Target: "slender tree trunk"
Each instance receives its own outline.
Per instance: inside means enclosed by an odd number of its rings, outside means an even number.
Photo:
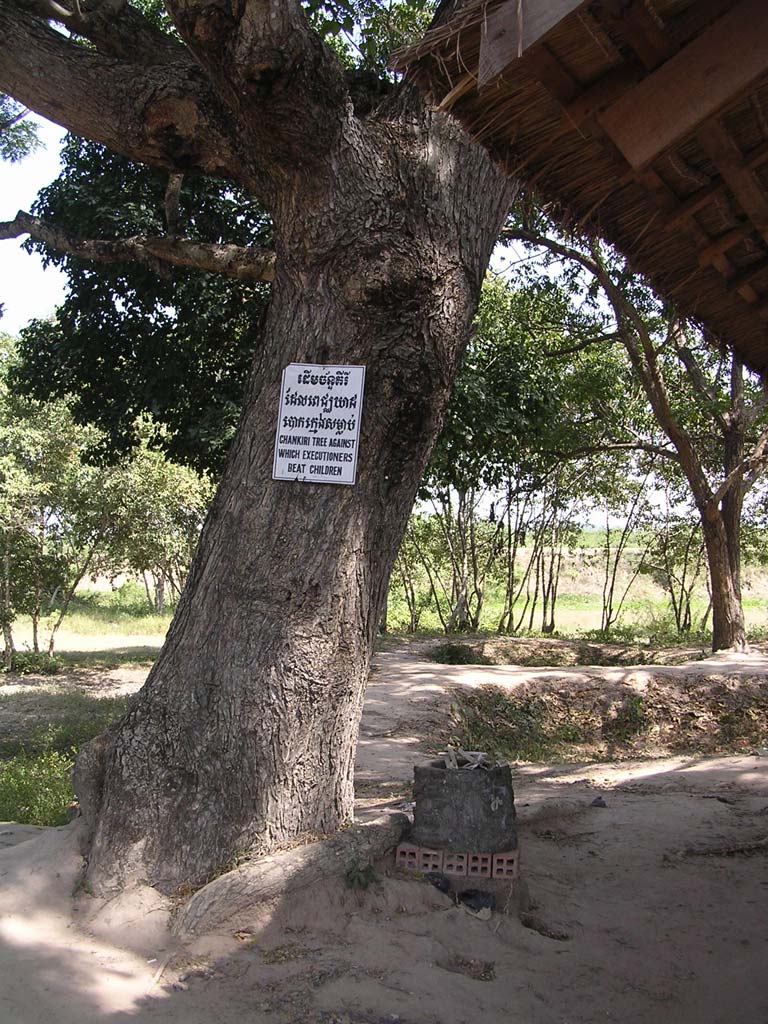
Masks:
[[[734,589],[740,603],[741,601],[741,528],[744,500],[744,488],[742,480],[736,480],[724,496],[721,505],[721,514],[725,533],[728,559]],[[731,471],[740,464],[744,456],[744,429],[738,425],[735,429],[724,434],[724,477],[727,478]]]
[[[306,832],[325,833],[352,819],[354,756],[365,681],[389,574],[460,363],[491,249],[512,196],[508,182],[447,118],[425,109],[422,98],[406,89],[373,123],[350,118],[344,139],[307,183],[286,187],[273,213],[278,257],[275,282],[241,422],[166,644],[134,706],[116,726],[80,753],[74,779],[84,816],[89,881],[97,890],[142,877],[165,891],[200,882],[226,867],[239,852],[271,849]],[[275,481],[271,475],[281,373],[289,362],[366,365],[366,382],[357,483],[352,487]]]
[[[155,608],[155,603],[146,570],[143,570],[142,575],[145,588],[145,591],[149,607],[153,612]]]
[[[14,647],[12,632],[13,611],[11,605],[11,574],[10,551],[10,540],[5,534],[3,546],[3,588],[2,593],[3,609],[2,616],[4,647],[4,666],[7,672],[11,670],[13,661]]]
[[[726,526],[722,517],[717,510],[706,510],[702,516],[702,526],[707,555],[710,578],[713,625],[713,636],[712,645],[714,651],[730,648],[743,649],[746,645],[746,633],[740,591],[731,560]]]

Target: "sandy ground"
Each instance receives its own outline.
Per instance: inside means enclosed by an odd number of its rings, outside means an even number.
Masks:
[[[745,756],[517,767],[515,782],[524,880],[531,900],[523,922],[513,913],[478,921],[423,881],[404,880],[388,864],[379,865],[377,882],[361,893],[331,882],[255,910],[220,932],[181,947],[166,929],[174,908],[148,889],[103,903],[81,892],[73,898],[80,865],[71,830],[0,826],[0,1021],[5,1024],[155,1021],[183,1024],[246,1021],[261,1024],[477,1024],[481,1022],[669,1024],[768,1023],[768,876],[764,841],[768,835],[768,757]],[[623,678],[649,669],[520,669],[510,667],[440,666],[423,659],[423,647],[378,654],[368,691],[359,745],[358,778],[362,816],[401,801],[415,762],[423,761],[455,687],[489,682],[512,687],[550,673],[590,680]],[[694,664],[651,671],[754,675],[768,670],[765,657],[725,655]],[[141,685],[143,671],[124,669],[88,677],[101,692],[129,691]],[[591,806],[600,794],[606,807]]]

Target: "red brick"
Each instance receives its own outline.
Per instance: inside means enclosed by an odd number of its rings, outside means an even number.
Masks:
[[[519,865],[518,850],[494,854],[493,859],[493,878],[503,878],[514,879],[518,877]]]

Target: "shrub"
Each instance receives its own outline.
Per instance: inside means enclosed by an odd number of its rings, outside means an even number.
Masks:
[[[429,656],[431,660],[441,664],[460,665],[487,665],[492,664],[490,659],[467,644],[455,643],[447,643],[434,648]]]
[[[603,723],[603,733],[606,737],[619,740],[628,740],[644,732],[650,724],[643,697],[635,693],[625,698],[612,717],[607,717]]]
[[[44,652],[24,651],[13,651],[10,669],[2,670],[21,675],[32,674],[55,675],[61,670],[62,664],[60,660]]]

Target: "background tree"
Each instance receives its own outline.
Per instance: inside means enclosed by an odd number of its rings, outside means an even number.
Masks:
[[[35,125],[28,118],[29,110],[7,95],[0,93],[0,159],[8,160],[12,162],[18,161],[36,149],[40,145]]]
[[[111,153],[101,146],[69,135],[62,150],[62,176],[40,194],[33,210],[39,240],[26,243],[67,273],[67,296],[53,320],[34,322],[22,332],[14,387],[36,400],[67,399],[78,422],[99,427],[97,457],[115,460],[139,444],[139,415],[149,414],[156,429],[150,441],[177,461],[219,472],[239,417],[247,375],[267,301],[268,285],[248,278],[249,265],[238,265],[244,277],[226,277],[176,264],[160,257],[182,233],[186,249],[205,244],[222,261],[242,252],[241,246],[270,244],[271,226],[263,211],[240,190],[205,177],[168,175]],[[66,241],[79,233],[102,239],[110,260],[97,264],[67,251]],[[143,249],[144,259],[135,260],[126,239]],[[123,248],[117,260],[108,240]]]
[[[116,465],[120,472],[115,476],[114,503],[120,511],[109,537],[103,566],[111,573],[129,572],[144,578],[149,603],[155,612],[162,615],[168,596],[176,603],[181,595],[214,491],[210,478],[173,463],[148,445],[156,435],[156,429],[144,419],[136,427],[140,445]]]
[[[606,327],[623,345],[636,378],[646,395],[658,436],[630,421],[619,419],[624,437],[619,446],[656,454],[677,464],[687,482],[700,516],[707,555],[712,596],[713,649],[744,646],[746,639],[740,587],[740,524],[744,498],[768,465],[767,394],[753,381],[746,382],[742,366],[734,356],[723,360],[638,280],[620,259],[596,241],[561,240],[541,215],[533,215],[522,225],[510,226],[506,236],[543,249],[577,290],[579,278],[587,274],[580,288],[595,299],[599,291],[603,297]]]
[[[652,578],[668,595],[676,630],[681,636],[690,633],[694,626],[693,611],[694,590],[704,569],[705,554],[700,522],[694,508],[685,508],[684,495],[680,495],[679,489],[666,484],[663,493],[663,503],[653,516],[648,527],[652,534],[647,557],[641,571]],[[703,630],[711,608],[711,597],[699,625]]]
[[[449,542],[447,552],[452,570],[451,582],[438,587],[451,610],[443,624],[450,628],[475,629],[479,623],[484,589],[492,569],[504,579],[505,599],[499,630],[512,633],[533,628],[540,611],[542,628],[549,633],[555,630],[555,607],[563,548],[573,540],[575,525],[584,503],[595,496],[594,483],[610,470],[595,471],[596,452],[605,446],[605,420],[625,416],[636,396],[627,392],[631,377],[613,349],[607,348],[602,317],[587,303],[576,303],[570,284],[531,274],[530,280],[516,278],[514,286],[500,276],[486,281],[472,339],[450,403],[446,423],[431,460],[423,490]],[[432,554],[430,579],[440,581],[439,558]],[[582,464],[588,455],[593,458],[588,473]],[[491,499],[493,528],[486,522]]]
[[[88,576],[147,571],[180,592],[211,497],[211,484],[187,468],[176,466],[148,447],[147,438],[154,432],[149,424],[139,425],[140,447],[112,465],[93,465],[87,457],[102,442],[95,428],[78,426],[63,399],[41,403],[19,396],[10,384],[16,348],[11,339],[3,337],[0,352],[0,532],[2,607],[6,667],[10,667],[14,647],[12,625],[18,615],[30,616],[33,650],[39,653],[43,644],[41,629],[44,621],[48,631],[44,647],[52,655],[57,634],[69,610],[78,586]]]

